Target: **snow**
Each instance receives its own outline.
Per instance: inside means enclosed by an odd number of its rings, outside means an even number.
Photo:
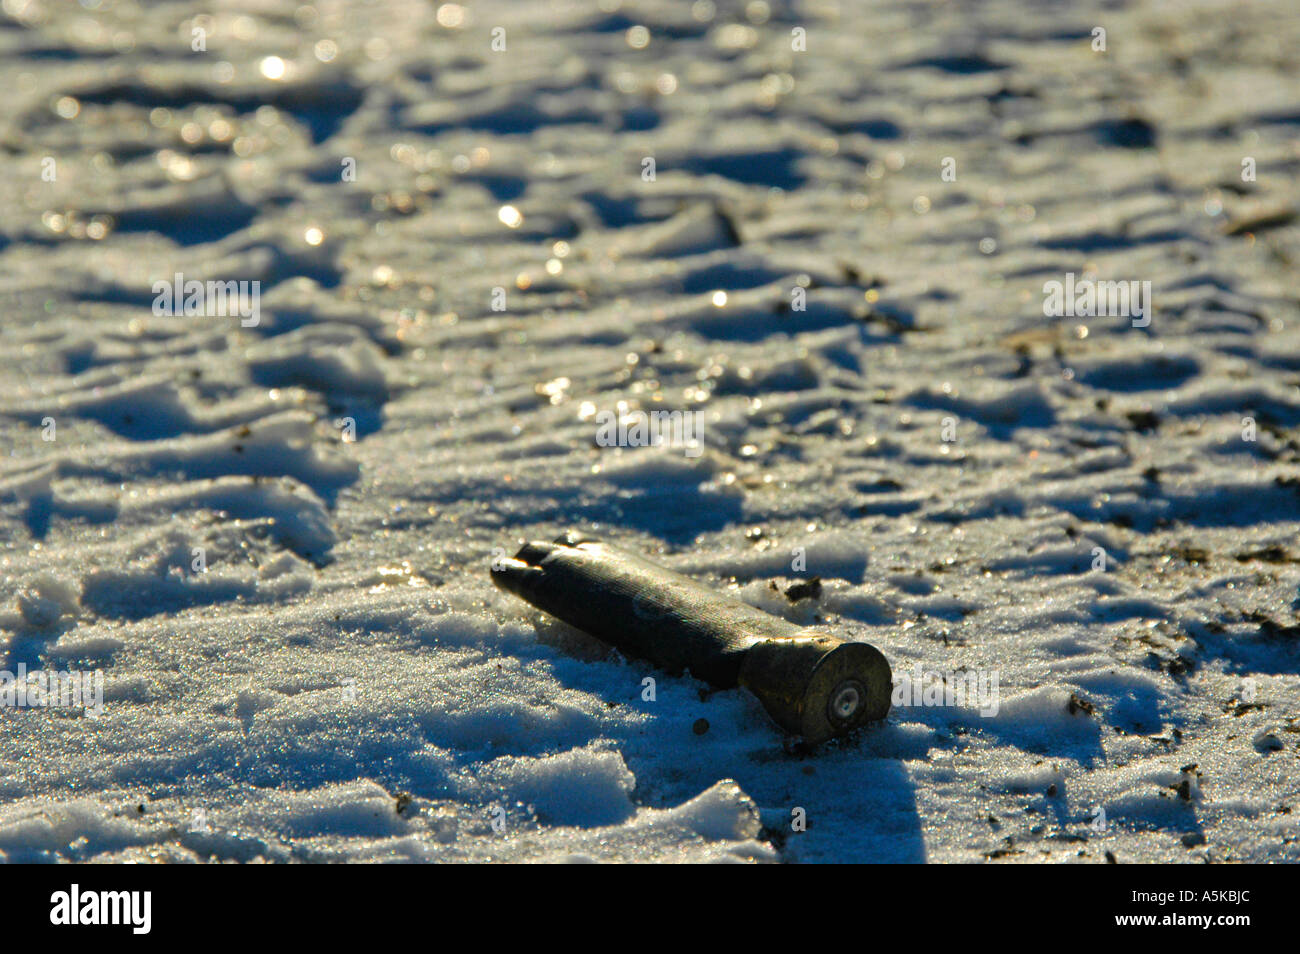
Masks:
[[[0,707],[0,859],[12,861],[1106,861],[1300,861],[1300,471],[1300,308],[1296,296],[1296,20],[1284,3],[1132,3],[1093,14],[1020,0],[967,6],[887,3],[423,2],[44,3],[6,0],[0,13],[0,136],[11,170],[0,189],[0,670],[103,670],[103,709]],[[997,674],[997,708],[900,704],[883,724],[811,752],[784,740],[755,698],[631,661],[491,587],[491,559],[569,528],[604,537],[803,625],[817,623],[881,647],[900,682]],[[1066,277],[1151,282],[1152,319],[1044,317],[1044,284]],[[261,281],[258,320],[154,313],[155,281]],[[702,448],[599,446],[597,416],[659,410],[701,413]],[[816,577],[821,593],[792,602],[785,591]]]

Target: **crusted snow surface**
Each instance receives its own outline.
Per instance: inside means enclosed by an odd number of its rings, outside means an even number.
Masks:
[[[1295,287],[1300,21],[1288,2],[1117,3],[1094,12],[1038,2],[466,2],[4,2],[0,11],[0,146],[0,670],[21,671],[103,672],[99,709],[0,705],[0,858],[16,861],[1296,861],[1300,838],[1300,310]],[[624,659],[490,586],[492,556],[572,527],[610,539],[800,623],[820,622],[881,647],[895,669],[899,702],[884,723],[810,753],[783,738],[754,698]],[[1150,316],[1045,317],[1044,283],[1077,279],[1151,282]],[[698,411],[702,446],[603,447],[595,439],[600,414]],[[257,316],[156,313],[154,282],[260,281]]]

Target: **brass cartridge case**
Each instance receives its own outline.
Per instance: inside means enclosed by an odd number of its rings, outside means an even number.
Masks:
[[[814,745],[888,715],[892,684],[890,666],[881,652],[869,644],[843,639],[823,629],[801,627],[608,544],[570,532],[551,542],[528,542],[512,559],[496,560],[491,571],[494,584],[633,657],[643,658],[673,673],[687,672],[720,688],[742,686],[754,694],[778,726]]]

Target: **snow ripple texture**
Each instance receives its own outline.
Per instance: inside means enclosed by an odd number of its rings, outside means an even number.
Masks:
[[[782,2],[176,2],[5,0],[0,8],[0,449],[0,669],[103,671],[103,710],[0,707],[0,858],[12,860],[1298,861],[1300,713],[1300,317],[1296,290],[1300,19],[1289,2],[1118,3],[1096,13],[1026,0],[978,4]],[[894,665],[900,701],[885,724],[811,754],[785,744],[753,698],[623,660],[490,587],[492,554],[571,527],[602,535],[802,623],[818,619],[880,646]],[[1076,278],[1151,282],[1151,318],[1044,316],[1044,283]],[[260,318],[155,314],[155,281],[260,281]],[[598,415],[659,409],[701,413],[702,449],[598,445]],[[997,713],[932,703],[968,673],[999,676]],[[823,585],[794,602],[783,591],[816,575]]]

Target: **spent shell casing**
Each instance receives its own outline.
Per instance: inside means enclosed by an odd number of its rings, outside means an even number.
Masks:
[[[754,694],[777,724],[813,745],[888,715],[892,685],[890,665],[880,651],[866,643],[842,639],[822,629],[801,627],[614,546],[571,532],[551,542],[529,542],[513,558],[494,561],[491,573],[495,585],[631,656],[643,658],[675,674],[685,671],[722,689],[741,685]]]

